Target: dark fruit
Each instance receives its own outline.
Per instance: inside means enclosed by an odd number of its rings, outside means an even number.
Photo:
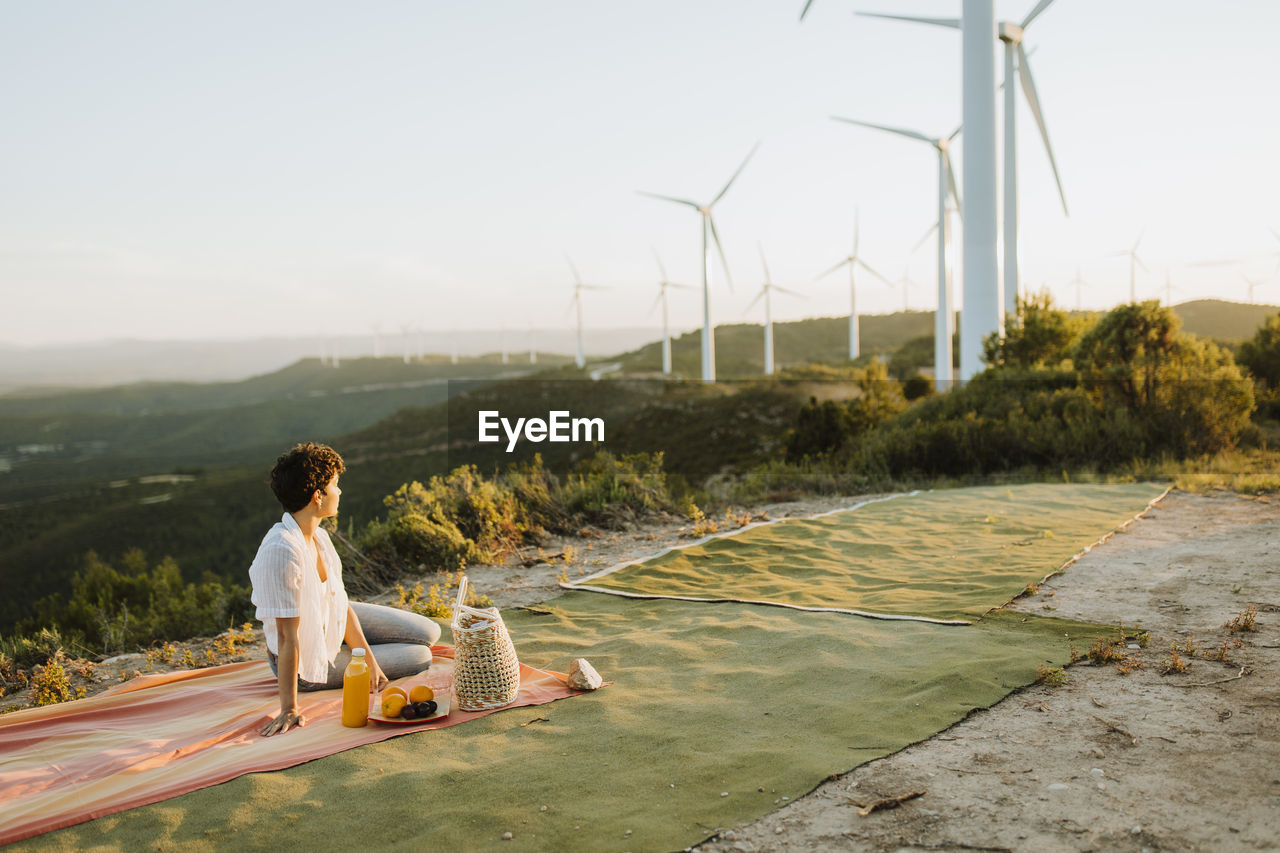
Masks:
[[[410,720],[418,717],[417,709],[414,704],[410,703],[405,705],[401,710],[400,715],[402,719]]]
[[[437,711],[438,705],[436,701],[432,700],[427,700],[427,701],[420,703],[419,712],[419,717],[427,717],[432,715]]]

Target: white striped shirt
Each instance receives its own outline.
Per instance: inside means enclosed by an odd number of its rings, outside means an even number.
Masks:
[[[342,580],[340,560],[325,530],[319,527],[313,536],[328,579],[322,583],[317,570],[317,550],[307,543],[295,519],[287,511],[265,536],[249,570],[256,615],[263,622],[266,645],[271,654],[279,655],[276,618],[299,617],[299,678],[320,684],[327,680],[329,666],[340,650],[345,632],[348,600]]]

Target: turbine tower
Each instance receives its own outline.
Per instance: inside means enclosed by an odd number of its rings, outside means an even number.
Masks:
[[[532,322],[530,322],[528,335],[529,357],[529,362],[531,365],[537,363],[537,359],[535,343],[535,334]]]
[[[660,303],[662,310],[663,336],[662,341],[662,371],[664,375],[670,375],[672,371],[671,349],[669,327],[668,299],[667,292],[668,288],[687,289],[694,289],[687,285],[674,283],[670,281],[656,249],[652,250],[660,272],[659,291],[658,296],[650,310],[650,314]]]
[[[885,277],[865,263],[859,255],[859,224],[860,214],[855,207],[855,223],[852,250],[851,254],[815,278],[816,281],[847,265],[849,269],[849,279],[851,306],[849,321],[849,360],[856,360],[860,354],[860,321],[858,312],[855,282],[855,267],[859,266],[887,284],[891,284]]]
[[[1082,287],[1085,283],[1080,274],[1080,267],[1077,265],[1075,273],[1075,278],[1067,284],[1076,286],[1077,305],[1076,309],[1079,313],[1082,309],[1081,297]]]
[[[937,226],[938,290],[938,307],[935,319],[935,386],[941,390],[948,389],[954,378],[951,341],[954,330],[954,311],[946,264],[949,227],[947,212],[948,197],[954,197],[959,208],[960,200],[949,152],[950,144],[960,132],[959,127],[948,137],[931,137],[916,131],[890,127],[846,118],[832,117],[837,120],[922,141],[932,146],[938,153],[938,222]]]
[[[1041,0],[1020,23],[1005,21],[998,24],[998,36],[1004,47],[1003,111],[1004,115],[1004,206],[1003,211],[1004,257],[1003,262],[1004,312],[1016,315],[1018,298],[1024,293],[1020,283],[1018,243],[1018,208],[1016,138],[1016,88],[1013,81],[1016,73],[1025,97],[1034,117],[1047,153],[1065,214],[1069,215],[1066,199],[1055,158],[1053,154],[1039,98],[1031,72],[1028,55],[1022,44],[1026,28],[1052,4],[1055,0]],[[953,18],[933,18],[858,12],[861,16],[915,22],[962,30],[962,20]]]
[[[1248,285],[1248,303],[1253,304],[1255,303],[1254,296],[1254,291],[1256,287],[1265,283],[1266,282],[1256,281],[1246,276],[1242,275],[1242,277]]]
[[[574,293],[568,310],[576,310],[577,323],[576,328],[576,350],[575,363],[578,368],[584,368],[585,360],[582,335],[583,328],[582,317],[582,308],[581,291],[586,290],[599,290],[606,289],[600,286],[583,284],[577,269],[566,253],[566,257],[574,278]]]
[[[1130,249],[1114,253],[1109,257],[1128,257],[1130,261],[1130,303],[1136,302],[1136,267],[1141,266],[1145,272],[1149,272],[1149,270],[1137,255],[1137,249],[1144,235],[1143,231]]]
[[[701,218],[702,244],[703,248],[702,259],[703,310],[704,318],[701,346],[702,378],[703,382],[715,382],[714,330],[711,325],[709,288],[711,263],[710,244],[713,240],[722,262],[728,287],[732,292],[732,282],[724,252],[712,216],[712,207],[722,199],[759,147],[757,142],[723,188],[709,203],[702,205],[690,200],[640,191],[643,195],[692,207],[699,212]]]
[[[762,246],[758,244],[764,273],[764,282],[761,290],[744,311],[744,315],[749,312],[752,307],[763,298],[765,310],[764,339],[764,375],[774,375],[774,343],[771,310],[771,291],[776,291],[799,297],[806,298],[801,293],[773,284],[771,278]]]

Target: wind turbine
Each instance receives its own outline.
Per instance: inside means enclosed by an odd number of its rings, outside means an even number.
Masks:
[[[954,330],[954,314],[946,263],[949,226],[947,215],[947,201],[949,196],[954,198],[958,207],[962,207],[949,152],[950,144],[962,130],[958,127],[949,137],[931,137],[915,131],[891,127],[840,117],[832,117],[836,120],[879,130],[925,142],[936,149],[938,156],[938,248],[938,308],[935,320],[935,385],[940,389],[948,389],[954,378],[951,341]]]
[[[718,194],[708,204],[702,205],[689,200],[640,191],[643,195],[692,207],[699,212],[701,219],[703,253],[702,274],[704,319],[701,345],[702,377],[703,382],[715,382],[714,330],[711,325],[709,287],[711,262],[709,237],[713,240],[722,262],[728,287],[732,292],[732,282],[724,252],[712,216],[712,207],[722,199],[759,147],[758,142],[752,149]]]
[[[529,364],[537,364],[537,357],[536,353],[534,328],[532,322],[530,322],[528,335],[529,349]]]
[[[582,336],[582,308],[581,291],[586,290],[602,290],[607,288],[595,285],[587,285],[583,283],[576,267],[566,253],[566,258],[573,274],[574,280],[574,291],[569,310],[576,310],[577,323],[576,340],[576,352],[575,363],[579,369],[585,367],[585,359]]]
[[[771,313],[771,292],[775,290],[802,298],[807,298],[801,293],[773,284],[764,254],[762,245],[758,244],[764,273],[764,282],[760,292],[748,305],[744,311],[744,316],[763,297],[765,310],[764,339],[764,375],[774,375],[774,348],[773,329]]]
[[[509,363],[509,357],[507,345],[507,331],[505,323],[505,316],[501,316],[500,321],[500,343],[501,363],[505,365]]]
[[[859,212],[855,208],[855,222],[852,253],[847,257],[816,277],[815,281],[847,265],[849,269],[849,280],[851,303],[851,310],[849,320],[849,359],[854,360],[860,356],[859,316],[857,306],[855,279],[855,267],[860,266],[865,270],[888,284],[889,280],[865,263],[859,256]]]
[[[1130,249],[1114,253],[1109,257],[1128,257],[1130,261],[1130,303],[1136,302],[1136,267],[1141,266],[1145,272],[1149,272],[1149,270],[1137,255],[1137,249],[1143,237],[1145,232],[1141,232],[1138,238]]]
[[[1077,312],[1082,311],[1082,306],[1081,297],[1082,287],[1085,283],[1081,276],[1078,264],[1075,273],[1075,278],[1068,282],[1068,285],[1076,285],[1077,306],[1076,308]]]
[[[1004,206],[1003,210],[1004,256],[1004,281],[1005,313],[1016,314],[1017,301],[1023,290],[1020,283],[1018,252],[1018,206],[1016,140],[1016,93],[1013,79],[1016,72],[1025,97],[1034,117],[1048,156],[1065,214],[1069,215],[1065,194],[1051,146],[1039,98],[1031,72],[1028,54],[1022,45],[1027,27],[1055,1],[1041,0],[1020,23],[1003,21],[998,24],[997,36],[1004,45],[1004,81],[1002,85],[1004,102]],[[858,12],[860,16],[922,23],[961,30],[963,21],[957,18],[928,18],[898,15]]]
[[[1267,282],[1256,281],[1242,274],[1243,277],[1248,286],[1248,301],[1250,304],[1254,304],[1254,291],[1257,286],[1264,284]]]
[[[403,363],[410,364],[410,349],[412,326],[405,324],[401,324],[403,357]]]
[[[660,303],[662,310],[663,333],[662,342],[662,371],[664,375],[670,375],[672,371],[672,364],[669,325],[668,300],[667,292],[668,288],[687,289],[694,289],[687,285],[674,283],[670,281],[656,249],[652,250],[660,272],[659,293],[653,305],[650,310],[650,314]]]

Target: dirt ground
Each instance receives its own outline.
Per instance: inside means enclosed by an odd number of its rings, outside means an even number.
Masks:
[[[1152,636],[1148,648],[1131,650],[1143,667],[1121,676],[1115,664],[1071,666],[1064,686],[1035,685],[1013,694],[934,737],[836,778],[759,820],[730,829],[697,848],[702,851],[827,850],[1275,850],[1280,843],[1280,503],[1225,494],[1206,497],[1173,492],[1142,519],[1053,578],[1037,593],[1014,602],[1017,609],[1099,622],[1138,627]],[[1161,675],[1173,643],[1185,647],[1189,638],[1211,654],[1226,640],[1230,662],[1183,655],[1186,673]],[[1232,633],[1222,626],[1250,605],[1258,606],[1257,631]],[[859,806],[919,791],[924,794],[895,808],[859,817]]]
[[[1062,686],[1034,685],[918,744],[839,776],[756,821],[724,830],[695,849],[706,852],[788,850],[1239,850],[1280,848],[1280,526],[1280,502],[1221,493],[1207,496],[1174,492],[1138,521],[1011,606],[1024,611],[1126,626],[1127,632],[1149,631],[1149,645],[1129,647],[1128,675],[1112,663],[1092,665],[1086,659],[1070,667]],[[674,520],[553,542],[526,556],[529,564],[468,569],[473,585],[503,608],[538,603],[560,593],[556,577],[577,577],[621,561],[643,557],[696,535],[687,520]],[[862,496],[785,503],[752,510],[753,518],[802,516],[853,504]],[[98,664],[83,682],[94,693],[146,664],[140,655]],[[1251,606],[1258,608],[1255,631],[1231,631],[1224,625]],[[865,805],[923,791],[899,806],[859,816]],[[260,631],[233,659],[263,657]],[[1186,672],[1163,674],[1178,644]],[[213,641],[189,643],[197,658]],[[732,528],[746,519],[714,519]],[[152,671],[174,668],[153,660]]]

